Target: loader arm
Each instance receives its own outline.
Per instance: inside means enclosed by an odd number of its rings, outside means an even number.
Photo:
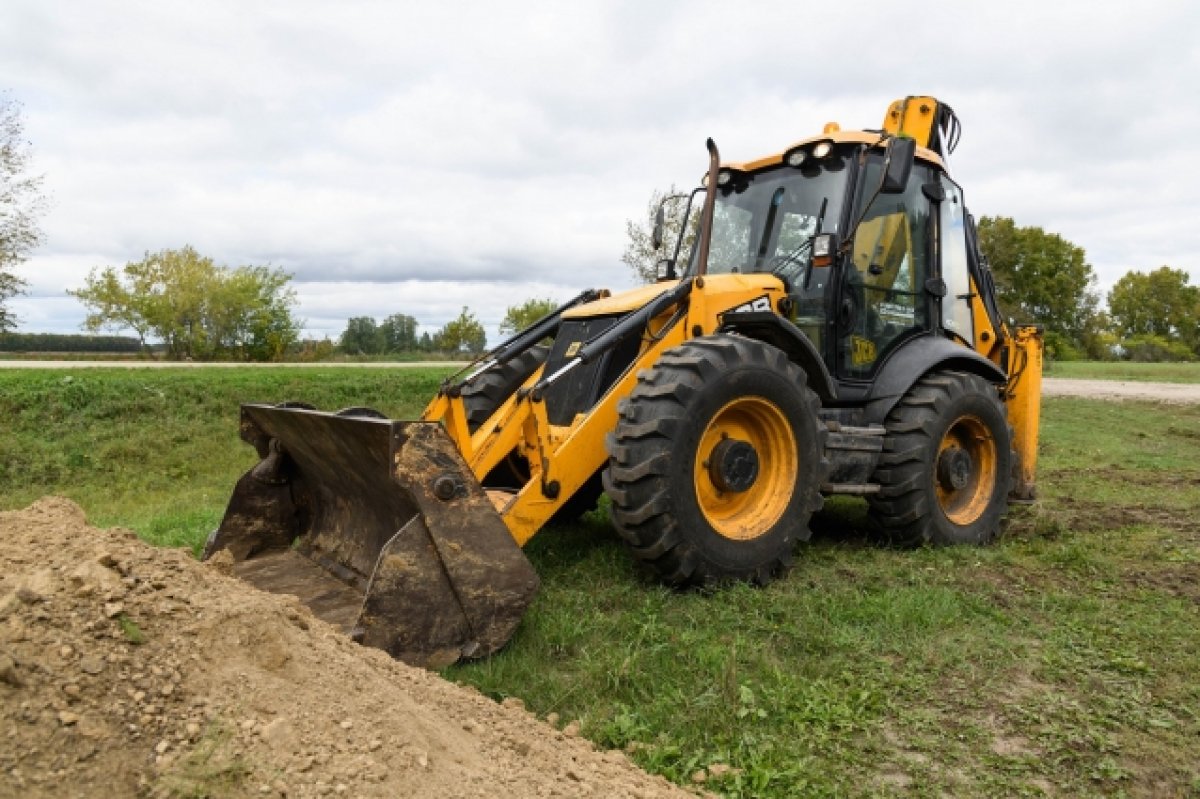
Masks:
[[[617,425],[619,402],[633,390],[639,372],[656,364],[664,352],[694,336],[711,334],[719,328],[727,311],[766,295],[772,305],[785,295],[780,279],[766,274],[693,277],[662,293],[626,318],[627,327],[642,338],[638,354],[592,408],[576,415],[570,425],[555,425],[549,421],[543,388],[555,376],[539,369],[472,434],[459,420],[464,418],[461,396],[441,395],[430,404],[422,419],[441,423],[480,482],[514,450],[529,463],[529,478],[522,487],[508,494],[492,492],[492,498],[515,542],[523,547],[576,492],[608,461],[605,438]],[[622,332],[614,326],[614,333],[603,335],[581,348],[579,360],[598,357],[603,348],[614,344]]]

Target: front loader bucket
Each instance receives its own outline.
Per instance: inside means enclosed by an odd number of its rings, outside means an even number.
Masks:
[[[264,590],[297,595],[317,616],[338,625],[363,644],[378,647],[411,664],[436,668],[466,657],[482,657],[499,650],[510,639],[538,587],[538,577],[451,440],[438,424],[330,414],[299,408],[242,405],[241,437],[255,446],[262,460],[239,480],[222,521],[205,546],[202,560],[226,549],[234,560],[234,574]]]

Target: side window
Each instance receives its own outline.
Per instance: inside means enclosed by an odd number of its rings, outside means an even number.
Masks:
[[[709,268],[713,273],[749,272],[753,262],[751,248],[751,234],[755,215],[750,209],[738,207],[730,204],[718,203],[714,212],[713,231],[710,241]]]
[[[924,289],[929,260],[930,204],[920,188],[929,178],[928,169],[914,166],[906,191],[901,194],[881,194],[874,198],[856,232],[851,250],[851,259],[844,269],[839,315],[841,373],[853,377],[866,377],[872,374],[889,349],[908,334],[927,328],[927,306]],[[863,182],[868,200],[879,180],[879,163],[868,163]]]
[[[971,301],[971,287],[967,255],[964,205],[961,189],[943,174],[941,178],[946,197],[940,204],[940,233],[941,275],[948,290],[942,301],[942,314],[941,323],[944,329],[960,337],[969,344],[973,342],[973,321]]]

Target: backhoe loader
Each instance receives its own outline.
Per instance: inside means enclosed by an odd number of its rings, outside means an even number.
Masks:
[[[1005,323],[963,194],[947,165],[962,130],[950,106],[923,95],[893,102],[879,130],[843,131],[834,123],[783,151],[753,161],[723,163],[711,139],[707,174],[686,200],[686,222],[660,265],[660,281],[621,294],[587,290],[445,381],[418,421],[396,421],[364,407],[326,413],[298,403],[243,405],[240,432],[261,458],[240,480],[203,557],[227,550],[237,574],[264,589],[294,594],[357,640],[408,662],[433,667],[491,654],[509,642],[539,583],[521,548],[553,519],[577,517],[607,493],[613,525],[635,558],[673,586],[701,586],[733,581],[767,582],[784,571],[827,495],[863,496],[878,527],[895,542],[932,544],[987,543],[997,535],[1008,503],[1033,498],[1041,382],[1042,330]],[[661,208],[652,236],[664,246]]]

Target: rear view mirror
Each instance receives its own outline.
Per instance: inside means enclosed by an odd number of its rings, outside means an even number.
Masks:
[[[897,137],[888,140],[884,163],[884,172],[880,192],[886,194],[904,193],[914,163],[916,143],[915,139],[907,137]]]
[[[656,280],[659,281],[673,280],[677,278],[676,269],[676,264],[674,259],[664,258],[658,261],[656,265]]]
[[[661,203],[656,212],[652,231],[651,242],[654,250],[658,250],[662,247],[664,236],[665,218],[664,205]]]

